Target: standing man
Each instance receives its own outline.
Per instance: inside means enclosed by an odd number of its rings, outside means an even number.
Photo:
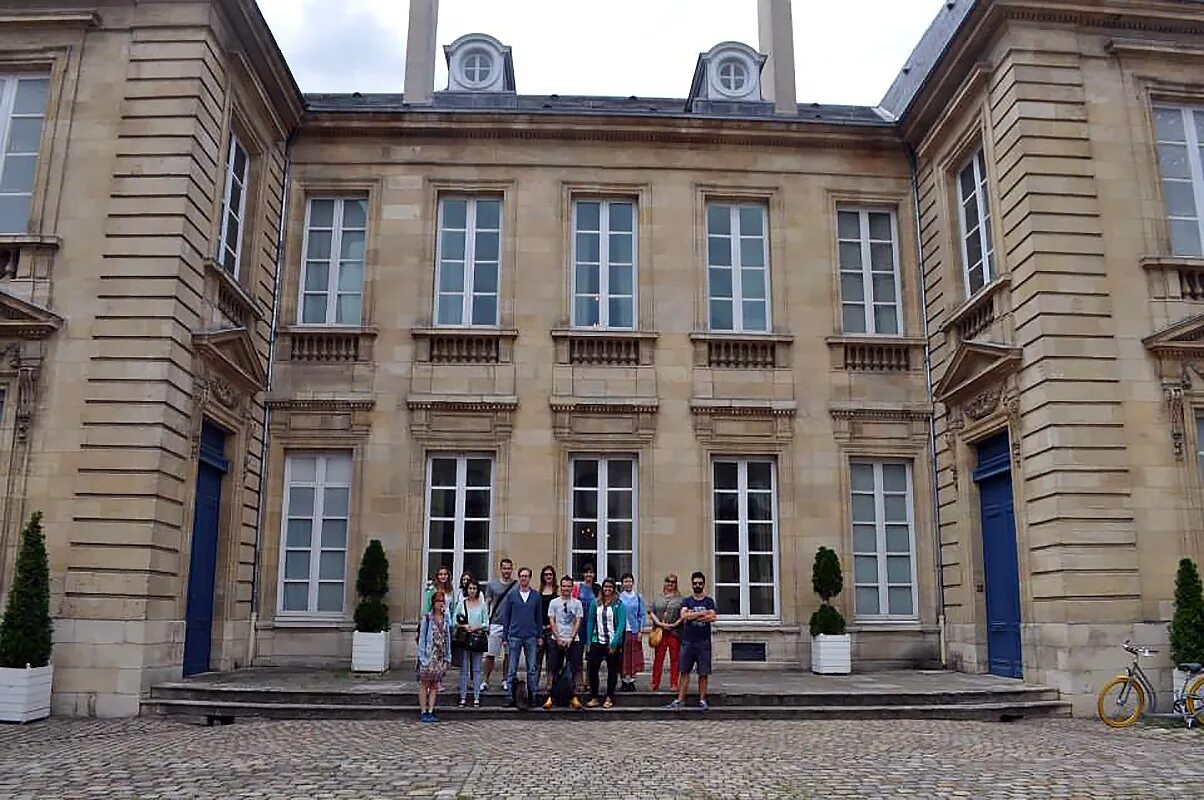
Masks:
[[[507,593],[501,602],[500,618],[509,654],[505,684],[509,686],[510,695],[509,706],[515,705],[514,682],[517,671],[520,651],[525,658],[527,679],[527,695],[529,699],[535,696],[537,680],[537,664],[536,659],[537,643],[543,632],[542,603],[539,593],[530,586],[531,568],[523,567],[518,570],[518,587]]]
[[[574,690],[581,660],[581,647],[578,636],[584,614],[582,602],[572,596],[574,585],[572,578],[567,575],[561,578],[559,585],[559,595],[551,601],[549,608],[549,620],[551,627],[551,640],[546,655],[551,682],[554,687],[566,659],[570,666]],[[549,711],[556,704],[550,691],[543,707]],[[571,708],[580,709],[581,704],[575,692],[570,701]]]
[[[485,591],[485,598],[490,607],[488,649],[485,656],[483,675],[480,692],[488,691],[488,683],[494,667],[496,657],[503,652],[505,642],[500,614],[502,600],[516,585],[512,578],[513,570],[513,561],[504,557],[499,563],[501,576],[488,581]],[[509,652],[504,659],[502,674],[507,675]],[[503,692],[509,692],[509,687],[504,678]]]
[[[712,666],[711,635],[711,624],[717,617],[715,601],[705,593],[705,575],[696,570],[691,576],[692,595],[683,600],[680,618],[682,622],[682,637],[679,672],[678,697],[666,707],[671,710],[679,710],[685,702],[688,692],[690,671],[696,667],[698,672],[699,708],[705,711],[709,708],[707,699],[708,684]]]

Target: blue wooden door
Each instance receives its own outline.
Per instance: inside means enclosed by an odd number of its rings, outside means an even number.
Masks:
[[[224,455],[225,445],[225,432],[208,422],[203,422],[195,499],[194,517],[186,607],[186,618],[183,672],[184,676],[209,671],[214,608],[214,589],[216,574],[222,479],[229,467]]]
[[[1008,435],[1004,433],[982,442],[978,447],[978,464],[973,476],[979,488],[984,562],[989,671],[997,676],[1023,678],[1021,651],[1019,574]]]

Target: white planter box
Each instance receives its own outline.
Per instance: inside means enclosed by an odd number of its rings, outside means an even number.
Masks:
[[[352,670],[356,672],[382,672],[387,671],[389,664],[389,632],[369,633],[354,631],[353,636]]]
[[[851,635],[820,635],[812,638],[811,650],[812,664],[812,672],[819,674],[851,674]]]
[[[0,668],[0,721],[22,723],[48,717],[50,713],[51,692],[53,671],[52,664],[44,667],[20,669],[10,668]]]

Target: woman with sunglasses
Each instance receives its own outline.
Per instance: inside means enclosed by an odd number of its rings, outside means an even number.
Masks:
[[[587,630],[586,641],[590,644],[587,658],[591,699],[586,703],[586,708],[597,708],[602,698],[601,706],[606,709],[612,708],[616,686],[622,668],[624,636],[626,632],[626,617],[623,603],[619,599],[614,579],[608,577],[602,582],[600,594],[591,601],[586,621]],[[599,675],[602,662],[607,664],[607,690],[604,699],[599,693]]]
[[[680,632],[681,621],[680,617],[683,599],[678,587],[678,576],[674,573],[669,573],[664,580],[662,595],[654,600],[649,615],[654,628],[661,631],[660,641],[655,648],[651,679],[651,687],[654,692],[659,691],[666,652],[669,659],[669,670],[670,690],[676,691],[678,684],[678,666],[681,643]]]
[[[550,565],[545,565],[541,570],[539,587],[541,604],[541,618],[543,622],[543,631],[537,642],[537,674],[541,674],[547,662],[547,655],[551,640],[551,629],[549,615],[550,603],[559,595],[559,589],[556,570]],[[543,691],[546,692],[550,689],[552,678],[549,670],[543,681]]]

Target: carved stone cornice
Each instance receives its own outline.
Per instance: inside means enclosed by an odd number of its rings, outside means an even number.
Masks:
[[[921,421],[925,422],[931,418],[934,412],[929,408],[901,407],[843,407],[839,406],[828,409],[833,419],[842,420],[855,420],[877,422],[912,422]]]
[[[628,401],[582,400],[563,398],[551,398],[550,407],[553,413],[571,412],[608,415],[643,414],[656,414],[659,409],[659,402],[654,399]]]
[[[474,412],[514,411],[518,406],[518,398],[513,396],[458,398],[443,396],[420,396],[412,395],[406,398],[406,406],[411,410],[436,410],[450,412]]]
[[[766,444],[783,445],[794,438],[794,418],[797,412],[796,401],[739,399],[727,400],[695,398],[689,403],[696,436],[704,443],[713,446],[756,446]]]
[[[367,397],[273,397],[266,400],[265,405],[270,411],[270,427],[274,435],[335,438],[351,436],[364,437],[371,431],[371,411],[376,407],[375,399]]]
[[[560,396],[551,398],[549,405],[552,415],[552,428],[556,439],[584,445],[591,441],[622,443],[631,442],[650,442],[655,434],[659,403],[655,398],[581,398]]]
[[[375,406],[375,399],[369,398],[270,398],[264,403],[269,409],[310,412],[340,412],[372,410]]]
[[[7,291],[0,290],[0,340],[43,340],[61,327],[63,321],[61,317],[48,309],[21,298]]]
[[[510,395],[416,395],[406,397],[406,405],[409,411],[410,434],[416,439],[439,442],[452,446],[478,446],[486,442],[500,447],[512,434],[514,413],[518,407],[518,397]]]

